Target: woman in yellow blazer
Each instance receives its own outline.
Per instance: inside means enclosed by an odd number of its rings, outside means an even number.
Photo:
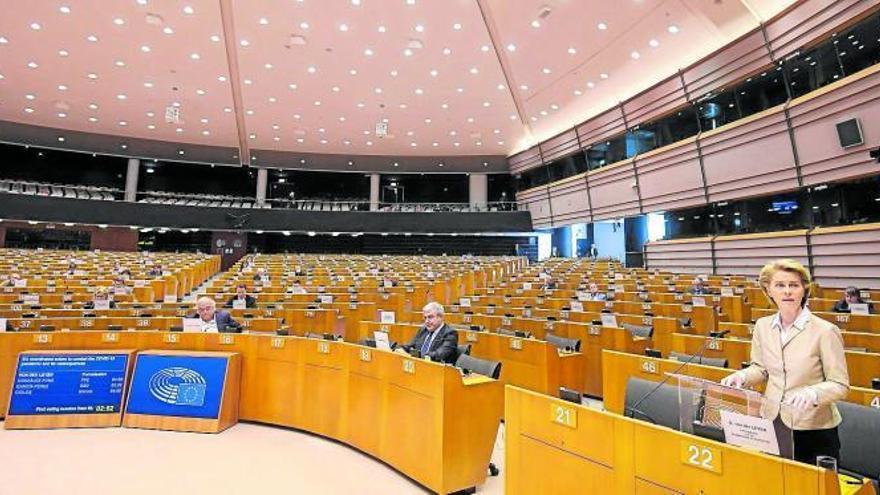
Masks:
[[[767,264],[762,269],[759,278],[760,285],[779,310],[776,314],[759,319],[755,324],[751,347],[751,363],[749,367],[731,374],[722,380],[722,384],[738,387],[751,386],[766,382],[765,402],[761,412],[764,417],[782,423],[793,431],[794,459],[814,465],[817,456],[839,457],[840,444],[837,430],[841,417],[834,403],[845,398],[849,390],[849,381],[841,332],[835,325],[813,315],[805,305],[809,296],[810,274],[800,263],[789,259],[780,259]]]

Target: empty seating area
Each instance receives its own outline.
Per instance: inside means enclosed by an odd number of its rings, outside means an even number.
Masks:
[[[69,185],[0,179],[0,193],[5,193],[52,197],[74,199],[80,199],[110,201],[122,199],[122,191],[116,189],[104,187],[90,186]]]
[[[185,206],[231,208],[255,208],[254,198],[204,194],[189,194],[158,191],[146,191],[140,195],[139,203]],[[264,208],[270,208],[267,204]]]

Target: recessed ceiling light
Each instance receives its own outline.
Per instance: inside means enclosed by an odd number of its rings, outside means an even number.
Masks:
[[[574,90],[574,92],[573,92],[575,96],[579,96],[583,94],[584,93],[580,90]]]
[[[539,20],[535,19],[536,20],[531,21],[530,25],[534,28],[540,28],[541,26],[541,24]]]
[[[128,123],[125,121],[120,121],[119,120],[118,125],[123,126],[127,126]]]
[[[364,50],[364,55],[368,56],[372,56],[374,53],[372,49],[368,48]]]
[[[597,28],[600,30],[607,30],[608,27],[606,23],[602,22],[601,22],[597,24]]]
[[[25,97],[26,99],[31,100],[35,100],[35,95],[31,94],[26,94]]]
[[[232,111],[233,110],[229,107],[224,107],[223,111],[226,113],[231,113]]]
[[[179,150],[178,153],[180,155],[184,155],[185,153],[185,151],[183,150]]]
[[[140,48],[141,51],[145,53],[149,53],[151,50],[151,48],[150,47],[146,45],[142,45]]]
[[[523,84],[524,85],[520,85],[520,89],[523,91],[526,91],[530,88],[527,85]]]
[[[364,108],[365,106],[366,105],[362,102],[359,102],[355,105],[359,108]]]
[[[608,79],[609,77],[610,76],[606,73],[601,73],[600,76],[601,79]]]
[[[310,27],[308,22],[301,22],[300,24],[300,28],[306,30]]]
[[[320,106],[321,104],[322,103],[318,100],[317,100],[313,102],[315,106]]]
[[[490,106],[490,102],[486,101],[484,102],[483,103],[483,107],[488,107]]]
[[[481,47],[481,51],[484,52],[488,52],[490,49],[491,48],[487,45],[482,45]]]
[[[343,23],[338,26],[339,31],[346,32],[347,32],[349,28],[347,24]]]
[[[417,145],[417,143],[416,142],[412,142],[410,143],[411,147],[416,147]]]
[[[60,118],[66,118],[67,116],[67,114],[63,112],[61,112],[56,115]]]
[[[498,141],[498,145],[504,145],[504,141]]]
[[[385,26],[384,25],[380,25],[379,27],[378,25],[378,32],[383,33],[385,33],[387,30]]]
[[[380,87],[376,87],[374,90],[374,91],[376,94],[380,94],[382,93],[382,89]]]
[[[468,117],[467,120],[468,123],[474,123],[475,119],[472,117]]]
[[[549,113],[545,110],[541,110],[540,113],[543,116],[547,116],[548,114]]]
[[[256,134],[252,133],[250,134],[249,135],[249,139],[256,139]]]
[[[674,24],[670,24],[667,29],[669,33],[674,34],[680,33],[679,32],[680,30],[678,26]]]
[[[451,48],[445,47],[442,52],[445,55],[450,55],[452,52]]]
[[[390,73],[391,76],[394,77],[398,76],[398,71],[396,70],[391,70]]]
[[[439,72],[435,69],[433,69],[429,72],[432,77],[437,77],[438,73]]]
[[[560,107],[556,104],[551,104],[551,106],[550,106],[552,110],[558,110],[559,108]]]
[[[60,136],[56,139],[60,142],[64,142],[65,140],[66,139],[62,136]]]
[[[639,52],[637,51],[632,51],[630,55],[632,59],[636,60],[640,59],[641,56]]]
[[[6,37],[0,36],[0,44],[6,44],[8,43],[8,39]]]
[[[191,15],[194,13],[194,10],[192,6],[191,6],[188,5],[183,8],[183,12],[186,14]]]
[[[268,19],[264,17],[261,17],[258,22],[259,22],[260,25],[268,25],[269,23]]]
[[[227,78],[225,76],[221,75],[222,76],[218,76],[218,81],[221,82],[226,82]]]
[[[115,65],[118,67],[124,67],[125,65],[124,61],[119,60],[115,62]]]
[[[569,55],[575,55],[577,52],[576,48],[572,47],[569,47],[567,51]]]
[[[366,141],[366,145],[368,146],[372,146],[373,144],[373,142],[371,141]]]
[[[63,50],[59,50],[58,55],[62,57],[65,57],[69,55],[69,53],[67,50],[61,49]]]
[[[276,136],[274,138],[273,136],[273,141],[277,141],[276,142],[280,141],[280,137]]]
[[[587,87],[591,89],[595,87],[595,83],[591,81],[588,81],[587,83]]]
[[[38,68],[38,64],[32,61],[27,64],[28,67],[33,69]]]
[[[506,49],[511,52],[514,52],[516,49],[516,45],[512,43],[510,43],[506,45]]]
[[[214,42],[220,42],[220,36],[216,35],[212,35],[210,38],[211,41]]]
[[[417,24],[414,28],[415,31],[421,33],[422,31],[423,33],[425,29],[423,25],[421,24]]]
[[[174,130],[178,133],[182,133],[183,132],[183,128],[179,128],[179,127]]]
[[[200,119],[200,122],[204,124],[207,124],[208,123],[208,119],[207,118],[204,118]]]
[[[343,116],[341,116],[337,119],[341,122],[345,122],[346,120],[347,119]]]
[[[462,93],[464,92],[464,88],[460,87],[456,88],[456,90],[458,93]]]
[[[199,95],[205,95],[206,93],[206,91],[202,89],[197,89],[196,92]]]
[[[340,90],[339,86],[334,86],[330,89],[334,92],[339,92]]]
[[[245,79],[243,84],[250,85],[254,82],[250,79]]]
[[[202,136],[203,135],[207,136],[210,135],[210,131],[208,130],[203,130],[202,132]]]
[[[31,29],[35,30],[39,30],[41,29],[41,25],[38,23],[34,22],[30,24]]]
[[[473,67],[468,71],[472,74],[478,74],[479,70],[475,67]]]
[[[655,39],[650,39],[648,45],[654,48],[660,47],[659,46],[659,41]]]
[[[87,74],[87,76],[88,78],[93,80],[97,79],[98,75],[94,73],[91,73]]]
[[[405,56],[411,56],[413,55],[413,51],[409,48],[406,48],[403,53],[404,53]]]
[[[155,85],[151,82],[144,82],[144,87],[149,88],[151,88]]]
[[[29,107],[27,107],[23,110],[27,113],[33,113],[34,111],[34,109]]]
[[[294,119],[301,119],[301,115],[299,114],[295,114],[293,115]]]
[[[248,45],[250,44],[249,41],[247,39],[243,39],[241,40],[240,41],[240,45],[244,47],[250,46]]]
[[[59,7],[59,11],[62,13],[67,14],[71,12],[71,11],[70,7],[66,5],[63,5]]]
[[[354,76],[358,74],[358,71],[355,69],[350,69],[349,72],[350,75]]]
[[[174,33],[174,29],[169,26],[165,26],[163,29],[163,33],[170,35]]]
[[[99,108],[97,104],[93,103],[91,103],[90,105],[89,103],[89,108],[93,110],[97,110]]]
[[[249,109],[245,111],[247,115],[252,115],[254,114],[254,110],[250,109]]]
[[[125,24],[125,23],[124,19],[118,17],[113,19],[113,23],[116,25],[121,25]]]
[[[458,23],[454,23],[456,24],[453,24],[453,29],[456,30],[461,30],[462,28],[462,24]]]
[[[118,94],[117,97],[117,99],[122,100],[124,100],[128,97],[124,94]]]
[[[545,67],[545,68],[542,69],[542,72],[545,74],[550,74],[551,72],[551,70],[550,69]]]
[[[194,60],[198,60],[200,59],[200,55],[197,53],[192,53],[190,56],[190,58]]]
[[[316,67],[312,66],[309,66],[306,71],[312,74],[316,73],[317,70]]]
[[[99,120],[95,117],[89,117],[88,120],[93,123],[98,121]]]
[[[415,5],[416,1],[417,0],[406,0],[406,4],[410,6],[411,6]]]
[[[264,63],[264,68],[268,70],[271,70],[273,67],[274,66],[270,63],[266,63],[265,65]]]

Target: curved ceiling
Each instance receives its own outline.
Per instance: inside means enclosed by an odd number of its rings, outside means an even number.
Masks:
[[[792,4],[792,0],[411,0],[121,0],[51,0],[8,6],[0,20],[0,120],[21,124],[174,143],[237,148],[244,164],[255,150],[353,155],[449,156],[454,155],[509,155],[564,130],[647,87],[717,49]],[[377,124],[387,124],[387,136],[377,135]]]

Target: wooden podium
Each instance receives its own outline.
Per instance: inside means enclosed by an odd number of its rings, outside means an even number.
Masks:
[[[33,429],[87,427],[114,427],[120,425],[122,416],[122,404],[131,369],[133,350],[64,350],[24,351],[19,354],[12,378],[4,428],[9,429]]]
[[[123,422],[124,427],[208,433],[219,433],[238,422],[241,375],[241,355],[233,352],[210,352],[151,350],[138,353],[126,405],[126,412]]]

